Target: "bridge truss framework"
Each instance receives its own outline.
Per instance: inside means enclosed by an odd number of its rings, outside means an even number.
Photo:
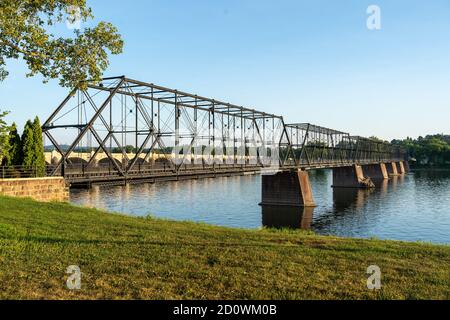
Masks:
[[[214,170],[222,168],[267,168],[285,170],[296,168],[316,168],[404,160],[405,154],[401,149],[388,143],[306,123],[296,124],[286,124],[282,116],[272,114],[164,87],[123,77],[104,78],[100,83],[88,82],[86,90],[74,89],[43,124],[43,132],[60,156],[51,165],[51,175],[77,174],[81,175],[104,174],[106,166],[108,174],[124,178],[162,169],[177,175],[188,170]],[[100,153],[107,160],[100,164],[95,162]],[[80,161],[80,154],[90,153],[86,160]]]

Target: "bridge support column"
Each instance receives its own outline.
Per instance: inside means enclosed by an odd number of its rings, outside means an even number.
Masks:
[[[409,161],[404,161],[404,168],[406,173],[409,173],[410,171]]]
[[[405,166],[404,168],[404,163],[403,161],[399,161],[398,164],[398,170],[400,175],[401,173],[401,175],[406,173]]]
[[[383,163],[379,163],[381,164],[374,164],[366,165],[362,166],[364,174],[373,180],[382,180],[389,179],[388,173],[386,167],[387,166]]]
[[[298,171],[284,172],[280,172],[274,175],[262,175],[262,200],[261,205],[284,206],[309,207],[316,207],[313,197],[308,172],[299,170]]]
[[[353,166],[333,168],[333,187],[336,188],[340,187],[349,188],[371,188],[375,187],[371,179],[364,176],[363,169],[360,165],[354,165]]]
[[[387,171],[389,176],[398,176],[398,172],[397,165],[395,162],[391,162],[386,164]]]

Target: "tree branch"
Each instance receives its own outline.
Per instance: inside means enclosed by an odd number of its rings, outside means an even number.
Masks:
[[[0,40],[0,44],[3,45],[7,46],[20,53],[21,53],[26,56],[34,57],[47,58],[47,55],[41,53],[31,52],[27,51],[12,43],[8,41]]]

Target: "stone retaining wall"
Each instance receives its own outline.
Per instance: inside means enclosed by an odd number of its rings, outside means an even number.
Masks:
[[[46,202],[55,201],[69,201],[69,190],[64,179],[61,177],[50,177],[48,178],[35,178],[13,179],[0,179],[0,195],[15,197],[27,197],[32,198],[38,201]]]

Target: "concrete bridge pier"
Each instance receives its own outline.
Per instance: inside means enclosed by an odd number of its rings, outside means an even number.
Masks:
[[[362,166],[358,165],[354,165],[352,166],[333,168],[333,188],[374,188],[375,186],[370,177],[365,177],[364,175]]]
[[[409,161],[404,161],[404,168],[406,173],[409,173],[410,171]]]
[[[386,166],[384,163],[378,163],[380,164],[376,164],[364,165],[362,166],[363,172],[366,176],[371,178],[373,180],[382,180],[389,179],[389,177]]]
[[[305,207],[315,207],[316,205],[313,198],[308,172],[300,170],[288,171],[279,172],[274,175],[262,175],[262,200],[261,205],[266,206],[282,206]]]
[[[399,175],[397,166],[396,162],[391,162],[386,164],[387,171],[389,176],[397,176]]]
[[[398,164],[398,168],[399,174],[403,175],[403,174],[407,173],[406,172],[405,168],[404,163],[403,161],[399,161]]]

